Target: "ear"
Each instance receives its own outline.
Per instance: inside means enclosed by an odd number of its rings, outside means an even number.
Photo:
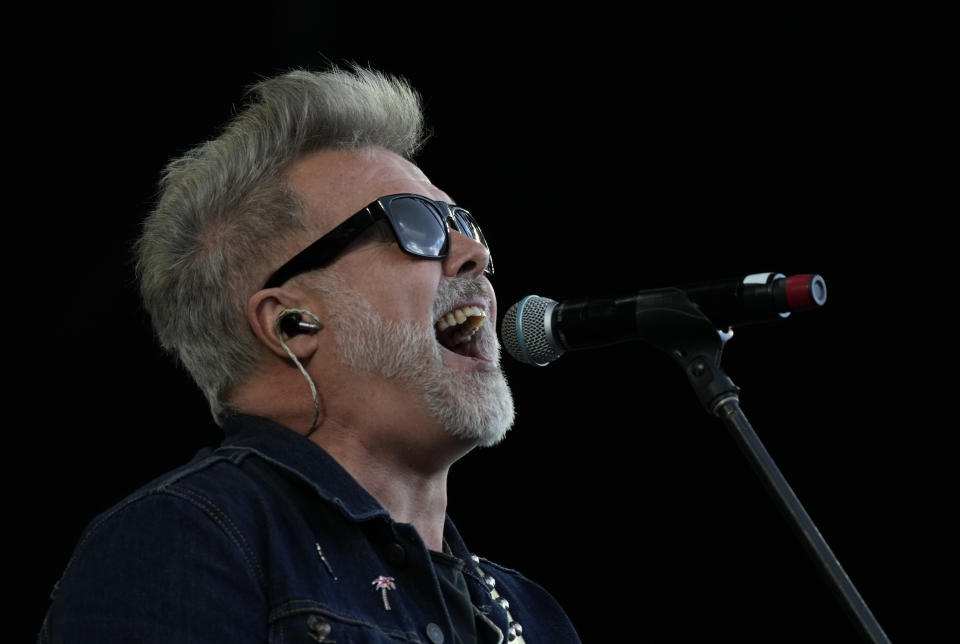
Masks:
[[[279,324],[284,312],[290,309],[298,309],[305,306],[305,294],[298,289],[286,287],[279,287],[257,291],[248,302],[248,321],[254,333],[261,343],[272,352],[286,360],[289,356],[283,345],[285,344],[300,360],[308,359],[318,348],[317,333],[302,333],[292,336],[280,330]],[[305,314],[303,320],[313,323],[317,321]],[[313,301],[310,306],[316,307],[317,303]]]

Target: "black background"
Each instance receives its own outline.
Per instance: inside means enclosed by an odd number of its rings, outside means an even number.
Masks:
[[[6,46],[7,209],[4,248],[7,424],[8,565],[19,571],[4,585],[24,639],[36,632],[53,586],[85,522],[129,491],[220,438],[201,397],[182,372],[158,352],[132,283],[128,248],[150,206],[163,162],[212,135],[242,101],[244,86],[285,69],[355,61],[406,76],[423,93],[433,136],[418,161],[433,181],[479,217],[494,251],[500,312],[527,293],[562,298],[622,292],[763,271],[822,274],[830,291],[826,308],[773,324],[738,328],[723,357],[749,419],[892,641],[935,641],[948,620],[954,488],[955,272],[958,129],[956,24],[946,13],[920,4],[694,7],[472,5],[458,9],[288,2],[247,9],[158,6],[147,9],[18,9],[9,17]],[[505,444],[467,456],[451,473],[450,512],[473,550],[524,572],[547,587],[566,608],[585,641],[857,642],[857,637],[722,425],[702,411],[680,372],[665,358],[638,343],[569,354],[542,370],[505,359],[520,416]]]

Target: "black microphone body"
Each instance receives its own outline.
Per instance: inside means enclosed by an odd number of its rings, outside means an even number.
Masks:
[[[504,346],[515,359],[529,364],[544,365],[561,356],[565,351],[598,347],[631,340],[641,340],[655,328],[661,337],[664,332],[663,325],[676,325],[677,316],[704,315],[717,330],[735,325],[756,323],[787,316],[792,312],[823,306],[826,300],[826,284],[820,276],[811,274],[788,277],[774,273],[761,273],[741,277],[677,287],[647,290],[617,296],[573,298],[560,302],[532,295],[513,305],[505,314],[501,330]],[[671,312],[669,316],[660,314],[667,310]]]

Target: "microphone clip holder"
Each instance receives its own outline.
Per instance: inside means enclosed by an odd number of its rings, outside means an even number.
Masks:
[[[667,288],[652,294],[638,303],[635,312],[637,327],[645,329],[644,342],[667,353],[685,373],[701,404],[708,413],[721,419],[767,491],[776,503],[809,556],[826,579],[845,612],[864,641],[880,644],[890,644],[887,636],[753,429],[739,405],[739,389],[726,374],[721,366],[722,352],[733,331],[719,332],[715,326],[682,290]]]
[[[718,331],[715,326],[681,289],[667,288],[652,292],[649,296],[638,302],[635,310],[636,326],[645,330],[643,341],[668,354],[684,373],[703,407],[710,414],[715,415],[720,405],[729,400],[738,400],[739,389],[721,368],[722,354],[725,344],[733,335],[732,331],[724,332]]]

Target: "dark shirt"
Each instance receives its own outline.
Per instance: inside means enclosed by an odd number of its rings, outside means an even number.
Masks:
[[[477,644],[477,627],[475,614],[463,571],[466,564],[461,560],[444,552],[431,551],[431,559],[438,577],[439,583],[453,623],[456,644]]]
[[[384,508],[320,447],[296,433],[259,417],[237,416],[226,425],[226,440],[216,450],[202,450],[190,463],[150,483],[93,520],[81,538],[58,586],[40,635],[39,642],[175,642],[180,644],[212,642],[337,642],[457,642],[457,633],[465,644],[507,641],[520,624],[527,644],[580,642],[566,615],[549,594],[517,572],[471,555],[448,517],[444,535],[450,553],[430,553],[412,525],[394,522]]]

